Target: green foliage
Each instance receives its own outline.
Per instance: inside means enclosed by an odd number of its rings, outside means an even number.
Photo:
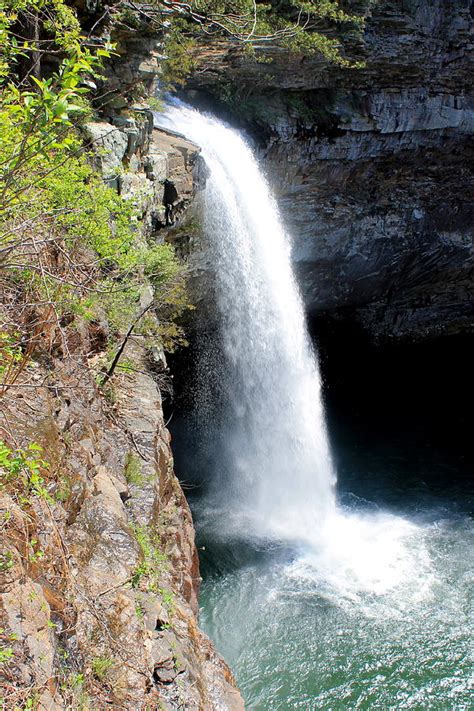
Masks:
[[[108,404],[112,406],[116,404],[117,400],[117,396],[115,388],[112,382],[107,384],[107,385],[101,388],[101,392]]]
[[[124,358],[120,362],[117,367],[117,369],[123,372],[127,373],[131,373],[135,372],[136,368],[136,365],[129,359]]]
[[[168,563],[168,557],[160,549],[161,542],[157,532],[152,530],[145,526],[134,525],[133,532],[141,550],[142,560],[139,566],[134,571],[131,582],[133,588],[139,588],[144,582],[148,591],[159,592],[159,584],[160,576],[164,571]]]
[[[178,88],[184,85],[189,75],[196,66],[196,61],[193,53],[197,46],[196,40],[189,36],[190,25],[179,18],[177,18],[167,33],[165,41],[165,60],[162,65],[161,78],[164,89],[173,89]]]
[[[8,551],[4,553],[0,553],[0,572],[4,572],[12,568],[14,564],[14,560],[13,555],[11,551]]]
[[[66,475],[62,475],[57,483],[56,488],[54,492],[54,497],[53,497],[55,501],[64,503],[70,498],[72,491],[72,483],[70,477]]]
[[[38,177],[49,173],[53,156],[60,163],[70,153],[78,150],[79,144],[69,130],[80,116],[88,113],[89,107],[83,96],[90,90],[91,78],[98,74],[103,59],[110,56],[110,46],[104,45],[92,51],[80,34],[80,27],[74,11],[61,0],[39,0],[29,3],[18,0],[4,0],[0,6],[0,112],[0,130],[2,137],[0,157],[0,219],[17,204],[29,184],[35,184]],[[57,71],[46,77],[40,76],[41,58],[47,50],[64,55]],[[22,39],[19,28],[33,24],[41,31],[36,40]]]
[[[271,62],[262,49],[273,46],[282,47],[294,53],[309,55],[319,53],[330,62],[344,67],[359,68],[365,64],[360,61],[354,61],[346,56],[342,40],[347,38],[358,39],[362,36],[365,20],[376,0],[360,0],[356,3],[349,3],[344,0],[272,0],[265,2],[256,2],[252,0],[194,0],[190,3],[158,0],[152,0],[138,10],[124,0],[115,5],[113,12],[114,22],[119,26],[125,26],[129,32],[154,33],[162,37],[164,48],[164,58],[161,62],[161,74],[162,84],[165,89],[181,87],[191,72],[196,68],[199,57],[199,46],[224,39],[241,47],[246,55],[260,62]],[[345,9],[355,5],[355,11]]]
[[[253,0],[196,0],[191,4],[186,6],[170,3],[167,7],[174,20],[166,34],[165,48],[167,58],[164,63],[163,77],[167,86],[179,86],[183,84],[187,76],[195,67],[194,50],[197,43],[223,37],[241,45],[247,55],[264,62],[270,61],[260,50],[267,45],[285,47],[291,52],[308,55],[319,53],[330,62],[344,67],[359,68],[363,63],[348,59],[344,54],[341,38],[349,32],[355,37],[360,37],[364,28],[365,18],[373,4],[373,0],[358,3],[358,10],[354,13],[346,11],[347,4],[340,0],[272,0],[256,4]],[[155,17],[161,6],[160,0],[154,0],[148,7],[148,16]]]
[[[37,711],[39,704],[39,693],[37,693],[32,696],[29,696],[23,703],[21,711]]]
[[[45,486],[45,482],[41,472],[48,469],[48,463],[41,458],[42,447],[36,443],[31,443],[25,448],[17,448],[13,450],[0,440],[0,481],[2,487],[13,487],[20,490],[21,500],[26,503],[30,494],[51,502],[52,500]]]
[[[0,646],[0,665],[2,666],[6,664],[11,661],[14,656],[14,652],[13,648],[9,647],[2,646],[1,648]]]
[[[18,333],[9,333],[5,331],[0,331],[0,385],[3,385],[7,380],[9,375],[22,359],[22,352],[18,341],[19,335]]]
[[[126,458],[124,472],[125,478],[128,484],[139,486],[144,486],[145,478],[142,472],[141,464],[141,460],[137,455],[132,452],[129,452]]]
[[[159,593],[163,603],[169,614],[172,615],[175,609],[175,597],[173,593],[170,589],[164,588],[159,588]]]
[[[119,334],[125,331],[136,314],[143,285],[143,274],[148,275],[155,289],[158,320],[150,316],[140,325],[145,336],[160,339],[169,350],[183,340],[182,331],[174,322],[189,304],[185,289],[186,272],[169,245],[137,246],[136,217],[133,205],[104,184],[101,178],[88,161],[88,155],[82,152],[79,135],[70,129],[61,143],[25,158],[21,165],[16,164],[14,180],[0,176],[0,238],[4,245],[12,244],[12,251],[4,256],[4,266],[9,266],[8,257],[15,264],[8,271],[10,280],[19,284],[39,301],[54,301],[56,314],[72,313],[91,321],[105,312],[113,333]],[[27,260],[18,249],[18,223],[25,225],[23,236],[24,246],[35,241],[29,225],[41,224],[64,241],[69,255],[69,274],[52,269],[39,269],[37,260]],[[22,125],[10,125],[6,133],[6,140],[0,146],[0,165],[6,165],[15,149],[25,138]],[[22,356],[11,335],[6,333],[0,342],[0,375]],[[0,122],[7,122],[7,113],[0,108]],[[2,194],[4,210],[2,215]]]
[[[115,663],[113,659],[109,657],[105,656],[99,656],[92,659],[91,664],[92,671],[95,677],[99,680],[103,680],[106,676],[109,670],[113,667]]]
[[[165,104],[162,100],[157,97],[147,97],[147,103],[150,109],[157,112],[162,112],[165,108]]]
[[[178,325],[177,321],[184,311],[194,308],[189,300],[186,286],[187,270],[185,266],[176,256],[174,248],[171,244],[153,245],[142,253],[141,258],[145,275],[152,285],[157,296],[157,310],[159,322],[145,319],[145,329],[147,324],[152,334],[157,335],[167,351],[172,352],[177,345],[187,345],[182,328]]]
[[[79,673],[74,673],[76,674],[71,674],[70,679],[70,684],[73,689],[77,688],[82,686],[85,680],[85,678],[83,674]]]
[[[97,266],[106,266],[109,273],[114,268],[129,270],[137,265],[138,254],[133,250],[134,236],[130,226],[134,211],[133,206],[105,184],[87,161],[84,155],[73,155],[63,164],[55,165],[55,157],[53,157],[53,169],[51,173],[40,180],[38,186],[42,194],[42,208],[45,213],[55,215],[55,223],[62,228],[71,248],[80,241],[84,241],[98,255]]]
[[[181,266],[174,257],[174,250],[172,246],[168,244],[156,245],[143,251],[141,257],[145,274],[150,280],[153,285],[157,288],[170,281],[180,274]]]
[[[182,339],[182,332],[173,322],[187,305],[184,271],[168,246],[137,247],[137,217],[133,205],[104,184],[102,178],[92,166],[76,127],[78,119],[90,110],[84,96],[89,89],[82,85],[86,77],[94,76],[103,57],[109,56],[109,49],[98,49],[94,54],[81,46],[79,35],[75,44],[71,36],[68,45],[75,54],[64,59],[58,71],[49,78],[41,79],[31,76],[32,89],[16,86],[11,80],[0,89],[0,244],[0,260],[12,285],[19,284],[32,301],[54,303],[54,315],[73,314],[91,321],[106,312],[113,333],[119,334],[128,328],[136,313],[142,287],[144,269],[151,273],[157,293],[157,309],[159,320],[149,318],[143,325],[149,337],[162,339],[165,346],[171,348]],[[41,225],[42,232],[66,244],[68,271],[50,267],[48,255],[42,260],[30,258],[37,251],[36,225]],[[21,361],[21,353],[11,334],[5,333],[0,340],[0,375],[10,370],[16,361]],[[12,44],[15,36],[8,32],[8,23],[4,23],[7,39]],[[55,12],[61,12],[62,1],[55,2]]]
[[[67,708],[73,709],[79,711],[90,711],[91,707],[89,697],[84,689],[86,681],[84,674],[76,672],[68,672],[63,678],[60,684],[61,691],[67,700]],[[64,654],[64,650],[61,650]]]
[[[6,633],[5,628],[0,628],[0,667],[7,665],[14,657],[14,649],[10,646],[12,642],[18,639],[17,633]]]
[[[81,33],[81,27],[74,9],[63,0],[2,0],[0,4],[0,77],[8,76],[11,71],[17,67],[19,60],[29,60],[33,65],[38,60],[37,53],[39,48],[33,36],[22,36],[21,30],[24,26],[35,25],[38,35],[41,40],[41,50],[43,54],[47,51],[61,51],[68,55],[76,55],[80,57],[87,57],[89,52],[84,38]]]
[[[33,538],[28,541],[28,558],[29,562],[36,562],[40,560],[44,557],[44,551],[38,547],[38,539]]]

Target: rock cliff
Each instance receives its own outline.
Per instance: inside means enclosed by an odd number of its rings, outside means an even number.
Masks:
[[[467,331],[472,323],[472,135],[474,120],[472,90],[472,21],[469,2],[462,0],[409,0],[400,3],[374,2],[362,43],[353,43],[353,55],[367,62],[364,69],[341,69],[329,66],[316,57],[297,57],[271,47],[258,49],[256,61],[223,43],[210,46],[200,54],[200,67],[188,85],[192,101],[210,95],[223,106],[227,116],[247,128],[257,142],[284,216],[294,238],[294,258],[308,311],[314,314],[323,312],[357,319],[376,337],[419,337]]]
[[[94,363],[103,357],[107,341],[107,323],[77,319],[62,323],[62,346],[38,354],[2,392],[1,438],[15,444],[18,459],[1,462],[16,475],[1,494],[2,522],[2,636],[5,643],[3,702],[6,708],[73,709],[244,709],[230,671],[198,627],[199,565],[190,510],[174,472],[170,436],[163,418],[162,395],[170,386],[163,353],[142,349],[139,336],[129,339],[123,359],[134,366],[115,373],[107,388],[97,388]],[[86,126],[87,135],[94,143],[98,162],[105,180],[138,206],[138,232],[142,237],[164,239],[159,229],[179,215],[192,200],[199,183],[199,149],[183,139],[154,129],[151,114],[144,110]],[[174,187],[173,203],[167,203],[164,184],[167,179]],[[150,297],[143,288],[142,304]],[[29,466],[27,479],[20,472]],[[37,449],[27,449],[33,441]]]
[[[49,348],[19,374],[2,400],[2,434],[19,449],[37,441],[42,475],[33,492],[2,493],[2,638],[6,642],[5,703],[7,708],[77,709],[243,709],[231,673],[197,625],[199,570],[191,514],[174,471],[170,439],[163,416],[162,396],[170,385],[162,351],[145,351],[131,338],[123,357],[135,366],[115,374],[110,388],[98,389],[93,365],[103,357],[107,339],[107,322],[61,321],[63,348]],[[353,39],[353,55],[367,60],[364,70],[333,68],[319,58],[297,56],[271,46],[258,48],[254,59],[225,41],[198,49],[198,68],[187,82],[187,96],[194,102],[205,96],[253,135],[294,239],[294,258],[308,311],[356,319],[376,338],[419,337],[467,331],[472,325],[472,196],[469,191],[473,111],[470,54],[471,18],[469,0],[407,0],[374,3],[363,40]],[[129,98],[136,84],[156,90],[162,48],[157,37],[132,32],[119,38],[118,57],[111,60],[102,120],[85,126],[85,139],[95,147],[95,161],[107,184],[136,205],[139,234],[159,241],[189,208],[206,174],[197,148],[184,138],[154,128],[151,111]],[[195,254],[197,288],[212,293],[212,264]],[[193,229],[166,234],[184,252],[196,252]],[[151,297],[144,285],[141,306]]]

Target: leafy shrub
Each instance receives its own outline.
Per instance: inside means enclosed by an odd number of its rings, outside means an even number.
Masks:
[[[140,459],[137,455],[130,451],[127,455],[125,464],[124,473],[127,483],[137,486],[142,486],[145,480],[142,472]]]
[[[91,664],[92,671],[95,677],[99,680],[103,680],[106,676],[108,671],[113,667],[115,663],[113,659],[109,657],[105,656],[99,656],[92,659]]]
[[[0,134],[0,265],[3,269],[1,287],[12,305],[0,345],[0,370],[7,374],[21,358],[19,343],[23,343],[23,361],[31,356],[41,340],[59,348],[65,337],[61,321],[68,323],[77,316],[92,321],[108,316],[112,347],[136,320],[144,277],[149,275],[155,290],[155,307],[139,325],[144,337],[161,340],[168,349],[183,341],[182,331],[174,322],[188,305],[185,288],[185,272],[170,247],[163,245],[144,246],[137,236],[137,217],[133,205],[103,183],[102,178],[92,166],[78,127],[91,110],[87,98],[91,78],[99,72],[101,60],[111,54],[107,46],[91,51],[80,36],[80,28],[73,11],[61,0],[39,0],[27,10],[36,14],[48,37],[47,44],[65,55],[57,71],[47,78],[35,76],[31,67],[26,82],[14,83],[12,69],[34,59],[34,46],[19,47],[13,27],[27,5],[20,0],[8,0],[0,11],[0,35],[5,41],[0,51]],[[35,303],[34,313],[22,303]],[[53,29],[54,20],[62,34]]]
[[[31,494],[52,501],[45,486],[45,481],[41,473],[48,469],[48,463],[41,458],[42,447],[36,443],[30,443],[24,448],[11,449],[0,439],[0,480],[2,487],[7,488],[11,487],[20,491],[22,501]]]
[[[160,550],[160,539],[156,531],[150,531],[148,527],[144,526],[134,525],[133,531],[140,548],[142,560],[138,567],[134,571],[131,582],[133,588],[139,588],[143,581],[145,582],[147,591],[159,592],[159,583],[160,575],[165,569],[168,562],[168,558],[166,554]]]

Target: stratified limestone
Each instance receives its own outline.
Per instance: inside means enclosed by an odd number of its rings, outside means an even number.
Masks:
[[[328,65],[319,57],[290,56],[287,52],[268,45],[257,50],[261,62],[250,59],[224,41],[202,49],[200,69],[188,83],[192,90],[226,98],[228,113],[246,126],[257,138],[263,160],[294,241],[293,255],[308,312],[357,318],[375,338],[417,338],[468,331],[472,326],[473,241],[472,154],[474,118],[472,87],[472,18],[467,0],[416,0],[402,3],[374,2],[363,42],[353,46],[353,56],[367,59],[365,69],[339,69]]]

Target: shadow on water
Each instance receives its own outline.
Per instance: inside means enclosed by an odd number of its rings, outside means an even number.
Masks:
[[[338,475],[338,500],[344,508],[364,512],[382,509],[420,520],[439,516],[445,510],[451,516],[472,514],[474,507],[474,483],[470,441],[471,412],[468,391],[470,369],[474,354],[474,338],[465,336],[452,337],[415,344],[393,344],[376,346],[357,328],[346,322],[318,319],[310,323],[312,334],[317,340],[329,433]],[[294,552],[286,545],[243,538],[226,533],[226,514],[217,522],[211,522],[201,506],[209,481],[222,465],[211,418],[205,423],[197,422],[193,405],[200,393],[190,394],[196,381],[197,345],[193,343],[174,357],[171,366],[175,374],[175,400],[171,425],[176,468],[195,516],[203,579],[224,574],[249,566],[259,566],[291,560]],[[219,384],[215,382],[211,395],[215,408],[219,408]]]
[[[338,489],[342,498],[352,495],[373,501],[380,505],[415,510],[420,503],[436,506],[448,501],[466,513],[472,510],[474,490],[472,473],[474,465],[470,431],[472,426],[471,398],[469,392],[474,351],[474,338],[470,336],[454,336],[417,343],[404,343],[376,346],[351,324],[320,320],[310,324],[317,339],[324,384],[327,418],[338,475]]]
[[[277,543],[273,541],[265,542],[261,540],[230,537],[217,537],[210,531],[204,527],[200,527],[198,538],[198,543],[200,555],[201,574],[205,579],[214,576],[222,576],[248,567],[261,569],[266,566],[283,565],[291,563],[295,555],[294,550],[287,545]]]
[[[474,338],[452,337],[422,343],[374,346],[351,324],[320,319],[311,323],[312,334],[317,338],[329,434],[338,474],[338,498],[343,514],[339,524],[349,526],[349,535],[334,529],[335,554],[328,561],[320,553],[236,535],[231,518],[231,492],[228,511],[209,511],[204,504],[207,482],[214,472],[220,478],[222,466],[218,441],[219,383],[214,383],[209,417],[201,421],[192,407],[200,392],[190,396],[196,377],[196,343],[173,358],[176,389],[175,412],[171,425],[177,475],[188,484],[187,494],[195,517],[203,580],[201,623],[235,672],[246,701],[252,711],[271,709],[396,708],[468,708],[470,549],[473,531],[469,518],[474,508],[474,483],[472,475],[470,375],[474,352]],[[379,563],[383,574],[401,581],[399,587],[380,594],[371,590],[378,583]],[[394,566],[385,567],[385,541],[395,549]],[[358,554],[365,548],[375,555],[375,563]],[[375,530],[372,524],[379,511],[385,519]],[[400,538],[393,538],[391,524],[399,527]],[[359,588],[368,579],[370,589]],[[411,535],[412,523],[419,532]]]

